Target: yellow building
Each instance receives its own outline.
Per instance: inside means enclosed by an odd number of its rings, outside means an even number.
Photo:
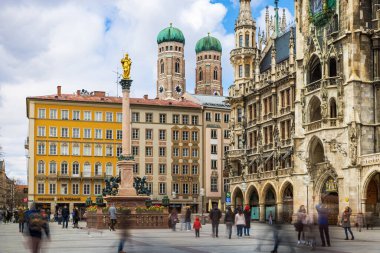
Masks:
[[[29,151],[28,172],[29,196],[29,203],[34,202],[38,205],[54,212],[56,207],[66,204],[72,209],[74,205],[83,208],[86,198],[91,197],[95,202],[95,195],[101,194],[105,177],[117,174],[116,167],[117,157],[121,152],[121,141],[122,137],[121,124],[122,115],[119,98],[106,97],[104,92],[97,92],[89,93],[83,90],[74,95],[70,94],[61,94],[61,87],[57,86],[57,95],[33,97],[27,97],[27,116],[29,120],[29,135],[26,147]]]

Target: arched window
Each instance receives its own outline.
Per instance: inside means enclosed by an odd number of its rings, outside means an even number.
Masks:
[[[45,163],[43,161],[39,161],[38,164],[38,174],[44,174],[45,172]]]
[[[337,111],[336,102],[334,98],[331,98],[330,101],[330,118],[336,118],[337,116]]]
[[[246,34],[245,35],[245,47],[249,47],[249,37],[250,37],[248,33]]]
[[[79,164],[78,162],[74,162],[72,166],[72,173],[74,177],[74,175],[77,176],[79,175]]]
[[[316,56],[315,56],[310,60],[309,65],[309,82],[312,83],[321,79],[322,78],[322,74],[321,65],[319,58]]]
[[[333,77],[337,76],[337,63],[335,58],[330,58],[329,61],[329,77]]]
[[[102,174],[102,164],[98,162],[98,163],[95,164],[95,175],[98,176]]]
[[[56,170],[57,166],[55,161],[51,161],[49,165],[49,174],[56,174],[57,172]]]
[[[322,119],[321,110],[321,104],[320,100],[316,97],[314,97],[310,100],[309,109],[309,113],[310,119],[309,117],[310,122],[313,122],[318,121]]]
[[[173,50],[173,46],[170,46],[170,50],[172,51]]]
[[[160,73],[163,74],[164,72],[164,63],[162,59],[161,58],[160,65]]]
[[[243,47],[243,35],[239,35],[239,47]]]
[[[324,150],[323,145],[320,139],[316,137],[314,137],[311,141],[309,147],[309,157],[311,164],[315,164],[319,163],[324,162],[325,158],[324,154]]]
[[[218,80],[218,69],[216,68],[215,67],[213,76],[214,80]]]
[[[178,59],[176,59],[175,66],[175,73],[180,73],[180,60]]]
[[[67,161],[66,163],[65,161],[61,163],[61,174],[64,175],[68,175],[68,166]]]
[[[106,166],[106,175],[108,176],[112,176],[113,172],[113,168],[112,163],[107,163]]]
[[[83,176],[86,177],[91,177],[91,166],[89,162],[87,162],[84,164],[83,171]]]
[[[201,68],[199,70],[199,81],[202,81],[203,79],[203,72]]]

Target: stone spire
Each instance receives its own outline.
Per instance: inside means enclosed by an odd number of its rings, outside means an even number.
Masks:
[[[284,32],[285,32],[286,28],[286,16],[285,9],[283,9],[283,13],[281,21],[281,31]]]
[[[239,16],[237,20],[237,23],[243,22],[248,20],[253,21],[251,9],[251,4],[250,6],[251,0],[240,0],[240,7]]]
[[[279,11],[278,5],[278,1],[280,0],[275,0],[275,10],[274,8],[275,12],[275,37],[277,37],[279,33],[279,16],[278,9]]]
[[[266,29],[265,33],[266,31],[265,37],[267,41],[270,36],[269,31],[270,33],[270,25],[269,12],[269,8],[270,7],[266,6],[265,22]]]

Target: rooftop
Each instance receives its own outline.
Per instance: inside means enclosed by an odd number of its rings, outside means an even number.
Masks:
[[[197,100],[202,106],[219,108],[223,108],[230,109],[230,105],[226,102],[226,97],[222,96],[203,95],[199,94],[188,94]]]

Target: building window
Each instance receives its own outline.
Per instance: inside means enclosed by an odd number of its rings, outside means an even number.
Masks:
[[[84,184],[83,193],[85,195],[89,195],[90,193],[90,184]]]
[[[211,186],[210,184],[211,188],[211,192],[218,192],[217,178],[215,177],[211,177]]]
[[[106,121],[108,122],[112,122],[113,120],[113,113],[111,112],[106,112]]]
[[[101,112],[95,112],[95,121],[103,121],[103,113]]]
[[[97,144],[95,147],[95,150],[94,155],[97,156],[102,156],[103,154],[102,149],[102,145],[101,144]]]
[[[56,184],[54,184],[50,183],[49,186],[49,194],[56,194]]]
[[[106,175],[108,176],[112,176],[113,174],[113,168],[112,163],[107,163],[106,166]]]
[[[161,157],[165,157],[166,155],[166,147],[159,147],[159,156]]]
[[[79,163],[75,162],[74,161],[72,168],[72,174],[75,175],[79,175]]]
[[[138,174],[139,172],[139,164],[133,164],[133,173]]]
[[[161,58],[160,65],[160,73],[163,74],[164,72],[165,67],[164,69],[164,63],[162,59]]]
[[[50,137],[57,137],[57,128],[55,127],[50,127],[49,133]]]
[[[139,117],[139,113],[135,112],[133,112],[132,115],[132,122],[139,122],[140,121]]]
[[[46,117],[46,110],[44,109],[38,109],[38,118],[41,119],[45,119]]]
[[[211,154],[217,154],[217,145],[212,144],[211,147]]]
[[[38,129],[38,136],[43,137],[45,136],[45,127],[39,126]]]
[[[116,117],[117,122],[122,122],[122,113],[116,113],[117,119]]]
[[[189,194],[189,185],[186,183],[184,183],[183,186],[183,194]]]
[[[192,157],[198,157],[198,149],[196,148],[192,148]]]
[[[80,111],[73,111],[73,116],[72,114],[73,120],[80,120]]]
[[[60,150],[60,154],[63,155],[69,155],[69,148],[67,143],[61,143]]]
[[[243,47],[243,35],[239,35],[239,47]]]
[[[145,116],[145,121],[148,123],[152,123],[153,121],[153,114],[151,113],[146,113]]]
[[[116,155],[118,158],[122,153],[122,146],[117,146]]]
[[[50,109],[50,119],[57,119],[57,110],[55,109]]]
[[[206,121],[211,121],[211,113],[210,112],[206,112]]]
[[[182,165],[182,173],[183,175],[187,175],[189,173],[189,169],[188,165],[184,164],[186,165]]]
[[[239,70],[238,75],[240,78],[243,77],[243,66],[241,65],[238,66]]]
[[[159,140],[166,140],[166,130],[159,130]]]
[[[132,155],[134,156],[138,156],[139,154],[139,147],[137,146],[132,146]]]
[[[91,138],[91,129],[84,129],[84,138],[89,139],[87,138]]]
[[[229,114],[225,113],[224,116],[224,123],[229,123]]]
[[[153,165],[151,164],[145,164],[145,173],[148,174],[152,174],[152,169]]]
[[[122,130],[117,130],[117,134],[116,138],[117,140],[121,140],[122,138]]]
[[[211,169],[215,169],[213,170],[217,169],[217,160],[213,160],[215,159],[211,160]]]
[[[139,139],[139,129],[133,128],[132,131],[132,139]]]
[[[179,194],[179,184],[177,183],[173,183],[172,187],[172,191],[176,193],[177,194]]]
[[[68,184],[64,183],[66,184],[61,184],[61,194],[66,195],[68,194]]]
[[[68,166],[67,162],[62,162],[61,165],[61,174],[64,175],[68,175]]]
[[[96,195],[100,195],[101,193],[101,185],[99,184],[95,184],[94,189],[94,194]]]
[[[62,128],[61,131],[61,137],[66,138],[70,137],[69,136],[69,132],[68,134],[69,131],[68,128]]]
[[[189,137],[189,132],[187,131],[183,131],[182,134],[182,140],[184,141],[188,141]]]
[[[73,128],[73,133],[72,137],[75,138],[80,138],[80,129],[78,128]]]
[[[174,157],[178,157],[179,155],[179,148],[173,148],[173,155]]]
[[[189,124],[189,115],[182,115],[182,124],[186,125]]]
[[[224,178],[226,179],[222,180],[224,181],[224,190],[225,194],[227,192],[229,192],[229,188],[230,184],[229,179]]]
[[[192,141],[198,141],[198,132],[197,131],[193,131],[192,134]]]
[[[230,138],[230,130],[224,130],[224,138],[226,139]]]
[[[91,121],[91,111],[84,111],[84,120],[87,121]]]
[[[113,139],[113,130],[106,130],[106,139]]]
[[[83,152],[84,156],[91,156],[91,152],[92,154],[91,149],[91,145],[89,144],[85,144],[84,147],[84,151]]]
[[[172,169],[172,174],[179,174],[179,165],[177,164],[173,164]]]
[[[229,146],[225,145],[227,146],[224,146],[224,153],[228,152],[229,150]]]
[[[43,161],[39,161],[38,164],[38,174],[44,174],[45,172],[45,163]]]
[[[172,134],[173,132],[173,138],[172,136],[173,140],[178,141],[179,139],[179,131],[175,130],[173,130]]]
[[[159,183],[159,194],[161,195],[166,194],[166,183]]]
[[[44,194],[44,191],[45,187],[44,183],[38,183],[38,194]]]
[[[192,118],[192,125],[198,125],[198,116],[193,115]]]
[[[215,122],[220,122],[221,121],[221,117],[220,113],[215,113]]]
[[[97,139],[101,139],[102,137],[102,129],[95,129],[95,138]]]
[[[244,72],[245,76],[246,77],[250,77],[250,65],[249,64],[245,64],[245,74]]]
[[[182,151],[182,156],[184,157],[188,157],[189,155],[189,149],[187,148],[183,148]]]
[[[173,119],[173,124],[179,124],[179,121],[180,115],[174,114],[176,115],[173,115],[172,121]]]
[[[194,183],[192,186],[192,194],[193,194],[197,195],[198,193],[198,184]]]
[[[159,114],[159,122],[162,124],[166,123],[166,114]]]
[[[178,58],[175,63],[175,73],[180,73],[180,61]]]
[[[198,173],[198,165],[192,165],[192,173],[193,175],[197,175]]]
[[[112,145],[107,145],[106,148],[106,156],[113,156],[113,149]]]
[[[215,129],[211,129],[211,139],[217,139],[217,130]]]
[[[199,70],[199,81],[203,81],[203,72],[201,68]]]
[[[153,148],[151,147],[146,147],[145,150],[146,150],[145,154],[148,158],[149,157],[153,156]]]
[[[89,162],[86,162],[83,167],[83,176],[86,177],[91,177],[91,166]]]
[[[68,120],[69,118],[69,111],[67,110],[61,110],[61,119],[64,120]]]
[[[153,138],[152,134],[153,136],[153,130],[151,129],[146,129],[146,130],[145,134],[146,132],[145,139],[148,140],[152,140]]]
[[[95,175],[98,176],[102,174],[102,164],[100,163],[96,163],[95,166]]]
[[[214,80],[218,80],[218,72],[217,68],[215,68],[213,74],[213,78]]]
[[[166,164],[159,164],[159,174],[166,174]]]
[[[49,152],[50,155],[57,155],[57,145],[54,143],[50,143],[50,147]]]
[[[52,161],[51,163],[50,161],[49,168],[49,173],[51,174],[55,174],[57,173],[56,169],[57,167],[56,162]]]
[[[74,195],[78,195],[79,193],[79,184],[75,183],[73,184],[72,185],[72,194]]]
[[[40,155],[44,155],[45,153],[45,143],[38,143],[37,148],[38,146],[37,150],[37,154]]]

